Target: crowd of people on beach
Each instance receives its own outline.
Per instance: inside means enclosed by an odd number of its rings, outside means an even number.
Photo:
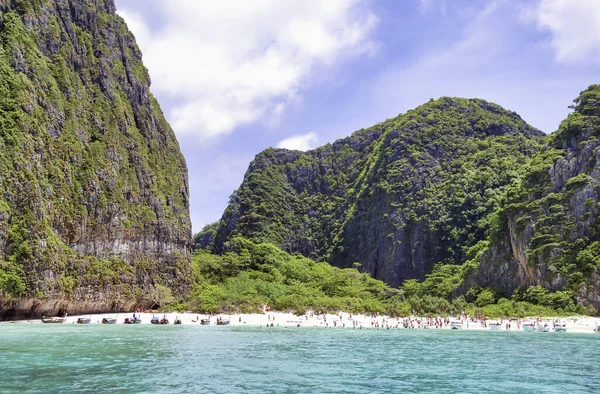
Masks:
[[[204,317],[188,312],[182,313],[180,317],[177,313],[162,313],[162,319],[158,316],[156,311],[146,310],[136,310],[133,316],[125,314],[105,315],[98,315],[95,322],[107,324],[116,324],[118,319],[121,323],[130,324],[140,324],[144,323],[159,324],[173,324],[224,325],[244,325],[274,328],[279,326],[286,327],[314,327],[342,329],[412,329],[416,330],[427,329],[483,329],[508,331],[512,330],[527,331],[564,331],[573,329],[577,332],[587,332],[589,327],[595,332],[600,332],[600,321],[586,321],[592,318],[583,319],[582,323],[577,323],[577,318],[563,319],[545,319],[539,318],[519,319],[515,318],[489,319],[485,316],[472,316],[464,312],[450,317],[444,316],[419,316],[415,314],[407,317],[391,316],[384,316],[377,314],[355,314],[345,312],[331,313],[308,311],[303,315],[273,311],[267,305],[260,314],[209,314]],[[92,322],[92,315],[80,317],[69,317],[69,323],[88,324]],[[53,322],[67,322],[65,317]]]
[[[458,323],[463,327],[468,329],[473,328],[488,329],[493,325],[508,331],[516,329],[520,330],[524,321],[516,318],[506,319],[491,320],[484,316],[471,316],[465,313],[452,317],[423,317],[417,316],[399,317],[379,316],[375,314],[355,316],[349,313],[330,314],[324,313],[308,312],[307,314],[292,320],[286,320],[283,325],[294,325],[298,327],[306,326],[330,328],[377,329],[444,329],[451,328],[452,323]],[[275,322],[275,315],[265,310],[267,321],[266,327],[278,327],[280,324]],[[542,320],[541,318],[534,319],[536,323]],[[550,323],[555,323],[559,320],[555,320]]]

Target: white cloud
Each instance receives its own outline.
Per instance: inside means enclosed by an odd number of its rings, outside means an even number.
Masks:
[[[163,18],[160,27],[150,25],[143,15],[127,8],[118,11],[133,32],[143,52],[145,65],[149,68],[153,83],[153,91],[176,105],[167,115],[178,135],[195,135],[201,139],[231,132],[238,126],[258,121],[270,122],[272,116],[281,116],[288,103],[300,94],[316,68],[342,62],[350,56],[373,53],[378,45],[368,38],[378,20],[360,0],[247,0],[243,2],[232,0],[151,0],[144,3]]]
[[[317,146],[318,138],[317,134],[314,132],[309,132],[309,133],[298,135],[294,135],[279,142],[277,146],[279,148],[283,148],[287,149],[294,150],[306,151],[314,148]]]
[[[578,62],[600,62],[600,0],[540,0],[538,4],[527,12],[527,16],[534,21],[540,29],[548,30],[551,34],[551,45],[556,53],[556,59],[561,62],[569,63]]]

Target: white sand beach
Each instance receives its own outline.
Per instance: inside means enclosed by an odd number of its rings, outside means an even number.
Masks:
[[[386,316],[373,316],[361,314],[340,313],[336,314],[318,314],[310,311],[306,315],[298,316],[291,313],[277,312],[267,312],[263,314],[217,314],[211,315],[187,312],[183,313],[175,312],[161,313],[163,312],[147,313],[135,313],[141,320],[141,324],[150,324],[153,317],[161,318],[166,317],[171,325],[179,318],[182,325],[200,325],[201,320],[210,319],[209,325],[217,325],[217,320],[229,321],[229,326],[277,327],[316,327],[338,329],[451,329],[451,322],[459,322],[461,330],[491,330],[491,323],[500,323],[494,331],[523,331],[523,323],[527,321],[532,322],[538,322],[537,318],[514,319],[510,320],[490,319],[485,322],[470,318],[430,318],[413,316],[404,318],[397,318]],[[596,333],[596,329],[600,326],[600,317],[570,317],[568,318],[547,318],[541,319],[542,324],[547,323],[550,328],[550,332],[554,331],[553,327],[555,322],[566,323],[566,333]],[[89,315],[67,316],[65,324],[76,324],[79,318],[90,318],[90,324],[101,324],[104,318],[116,318],[116,324],[123,324],[126,318],[132,318],[134,313],[107,313]],[[41,320],[29,320],[22,323],[41,323]]]

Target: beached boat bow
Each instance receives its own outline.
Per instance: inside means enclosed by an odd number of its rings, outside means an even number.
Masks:
[[[45,323],[65,323],[66,319],[66,315],[65,317],[50,317],[42,316],[42,322]]]
[[[450,324],[451,329],[456,330],[462,329],[462,323],[459,321],[452,321]]]
[[[557,332],[565,332],[567,331],[567,327],[565,322],[558,322],[554,323],[554,331]]]

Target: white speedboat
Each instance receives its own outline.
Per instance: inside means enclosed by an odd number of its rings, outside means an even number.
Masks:
[[[490,330],[500,330],[501,328],[501,323],[497,322],[492,322],[490,323],[489,324]]]
[[[567,327],[565,322],[556,322],[558,323],[554,323],[554,331],[557,332],[565,332],[567,331]]]
[[[537,325],[537,331],[540,332],[549,332],[551,327],[550,326],[547,322],[538,322]]]
[[[536,330],[536,323],[534,322],[524,322],[523,325],[523,330],[526,331],[531,332],[535,332]]]
[[[455,330],[462,329],[462,323],[459,321],[452,321],[450,324],[451,329]]]

